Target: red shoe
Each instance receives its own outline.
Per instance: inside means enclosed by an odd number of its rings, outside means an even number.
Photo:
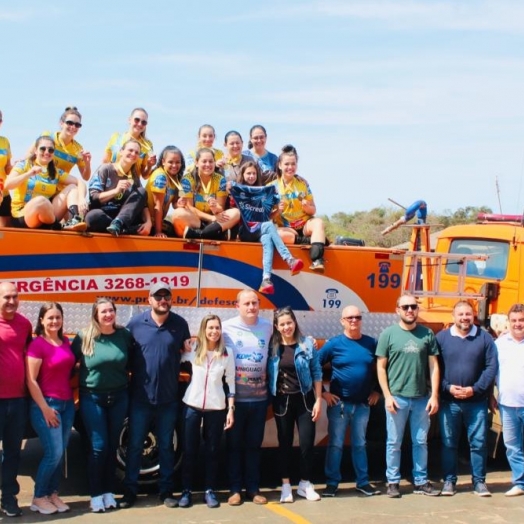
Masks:
[[[272,283],[269,279],[263,279],[259,289],[259,292],[265,294],[273,294],[274,292],[274,287]]]
[[[299,273],[303,269],[304,265],[302,260],[293,258],[289,260],[288,265],[290,269],[291,273],[292,277],[293,276]]]

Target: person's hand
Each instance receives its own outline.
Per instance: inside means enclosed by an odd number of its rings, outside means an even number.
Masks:
[[[322,397],[318,397],[315,401],[312,411],[312,421],[315,422],[319,419],[321,412],[321,405]]]
[[[87,213],[89,209],[88,203],[84,200],[83,199],[80,203],[79,201],[78,207],[80,216],[84,217]]]
[[[32,176],[40,174],[42,171],[43,170],[41,166],[34,165],[28,172],[29,176]]]
[[[142,224],[141,224],[137,230],[138,235],[145,236],[149,236],[151,231],[152,223],[148,221]]]
[[[224,430],[228,430],[229,429],[233,426],[234,422],[234,410],[230,409],[227,409],[226,421],[224,426]]]
[[[498,408],[498,404],[497,400],[493,394],[491,394],[488,403],[489,411],[494,414],[497,412]]]
[[[157,234],[156,232],[154,236],[157,238],[167,238],[167,235],[166,234],[162,232],[158,232]]]
[[[281,201],[280,202],[278,205],[278,208],[277,208],[280,214],[282,214],[284,212],[286,205],[287,204]]]
[[[117,184],[116,189],[120,194],[120,192],[124,192],[131,188],[133,184],[132,180],[126,179],[120,179]]]
[[[439,406],[438,398],[435,394],[435,396],[432,395],[429,399],[427,404],[426,407],[426,412],[427,410],[429,415],[432,415],[438,412]]]
[[[184,208],[187,207],[187,199],[184,197],[179,197],[176,203],[176,207],[180,208]]]
[[[338,396],[326,391],[327,392],[323,392],[322,396],[326,402],[328,407],[331,407],[339,403],[340,399]]]
[[[157,161],[157,159],[156,154],[152,151],[151,150],[148,154],[147,161],[147,165],[151,167],[155,165]]]
[[[379,400],[381,395],[376,391],[372,391],[367,400],[368,400],[368,404],[369,406],[373,406],[377,404],[378,400]]]
[[[385,407],[388,412],[395,414],[397,413],[397,409],[400,407],[392,395],[388,397],[386,397],[385,402]]]
[[[48,427],[56,428],[60,426],[60,422],[58,416],[58,414],[56,410],[48,406],[46,406],[42,411],[43,416],[46,422]]]
[[[190,353],[192,350],[192,340],[190,339],[186,339],[183,344],[183,352],[188,353]]]
[[[222,169],[226,163],[227,162],[226,157],[222,157],[222,158],[216,161],[215,164],[217,168]]]
[[[84,162],[84,163],[89,165],[91,162],[92,156],[90,152],[82,150],[80,153]]]

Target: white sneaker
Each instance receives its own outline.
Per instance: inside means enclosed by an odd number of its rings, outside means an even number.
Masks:
[[[305,498],[310,501],[317,501],[321,498],[319,494],[314,490],[314,486],[308,481],[300,481],[297,491],[298,495]]]
[[[505,494],[506,497],[513,497],[520,496],[524,494],[524,489],[516,485],[515,485],[508,491]]]
[[[52,503],[50,501],[47,497],[40,497],[38,498],[34,497],[31,505],[30,510],[34,512],[38,512],[45,515],[53,514],[58,512],[58,508]]]
[[[98,495],[100,496],[91,497],[90,505],[92,513],[100,513],[105,512],[104,497],[103,495]]]
[[[282,483],[280,503],[294,503],[291,485],[288,483],[284,483],[283,485]]]
[[[105,509],[117,509],[118,505],[112,493],[105,493],[101,496],[103,497],[103,502]]]

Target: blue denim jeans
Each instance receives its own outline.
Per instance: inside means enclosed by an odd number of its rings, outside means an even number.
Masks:
[[[263,440],[267,410],[267,401],[241,402],[237,401],[235,405],[235,424],[226,432],[228,456],[228,469],[230,488],[231,493],[240,493],[245,483],[246,493],[255,493],[259,491],[260,483],[260,452]],[[244,465],[244,483],[243,482],[242,467]]]
[[[202,411],[185,405],[184,426],[184,450],[182,466],[182,486],[184,490],[192,490],[193,480],[198,460],[198,453],[200,445],[200,439],[201,427],[204,435],[205,451],[205,490],[211,489],[215,491],[217,480],[219,460],[220,443],[224,428],[226,417],[226,410],[216,410]]]
[[[463,423],[466,429],[470,450],[470,457],[473,486],[478,482],[484,482],[486,477],[488,412],[487,400],[475,402],[458,402],[442,399],[439,410],[439,416],[442,445],[442,451],[441,460],[443,477],[444,481],[451,481],[456,484],[457,476],[458,447]]]
[[[524,454],[523,441],[524,419],[524,407],[511,407],[500,405],[502,418],[504,443],[506,447],[507,458],[512,472],[512,483],[524,490]]]
[[[0,399],[0,438],[3,450],[1,470],[1,476],[2,480],[1,485],[2,494],[1,499],[3,503],[13,499],[19,493],[20,487],[17,481],[17,476],[19,467],[21,447],[28,419],[28,402],[27,398],[21,397],[22,398]]]
[[[261,226],[261,232],[260,241],[263,247],[263,274],[264,278],[270,278],[272,272],[274,251],[275,246],[284,261],[287,261],[292,258],[291,254],[279,235],[276,227],[273,222],[263,222]]]
[[[67,447],[74,419],[75,408],[73,400],[60,400],[45,396],[46,403],[58,413],[59,426],[55,428],[48,426],[41,410],[35,402],[31,401],[30,412],[30,417],[33,428],[38,435],[43,449],[43,457],[38,468],[35,480],[34,496],[38,498],[50,495],[58,491],[60,479],[62,474],[62,461],[64,453]]]
[[[341,477],[340,467],[342,458],[344,442],[347,428],[351,426],[351,449],[352,461],[356,477],[356,486],[362,486],[369,483],[366,445],[366,433],[370,412],[369,406],[363,403],[355,404],[341,400],[335,405],[327,408],[329,440],[325,460],[325,468],[326,484],[338,487]]]
[[[154,421],[154,430],[158,443],[159,465],[159,487],[160,493],[172,493],[174,488],[174,477],[175,455],[173,444],[173,436],[175,429],[178,410],[178,402],[171,402],[157,405],[131,400],[129,412],[129,438],[126,461],[126,470],[124,484],[127,490],[134,494],[138,493],[138,481],[144,442],[151,425]]]
[[[128,402],[128,390],[124,389],[117,392],[99,393],[82,391],[80,395],[80,413],[90,441],[90,448],[88,460],[88,475],[90,496],[93,497],[114,491],[113,487],[116,467],[116,457],[120,434],[127,414]]]
[[[406,424],[409,418],[411,432],[413,468],[412,473],[415,486],[426,484],[428,478],[427,471],[427,437],[430,425],[430,418],[426,408],[428,397],[409,398],[400,396],[393,396],[399,406],[395,415],[386,410],[387,438],[386,451],[386,460],[387,466],[386,475],[388,483],[399,483],[401,479],[400,469],[401,459],[401,448]]]

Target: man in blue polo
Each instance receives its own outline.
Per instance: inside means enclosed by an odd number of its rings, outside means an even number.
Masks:
[[[458,449],[462,426],[466,428],[470,449],[470,461],[474,493],[482,498],[491,496],[485,482],[486,476],[488,421],[488,402],[497,373],[497,352],[495,344],[490,334],[474,325],[474,309],[467,301],[460,301],[455,304],[452,315],[455,323],[448,329],[439,332],[436,338],[440,348],[441,386],[441,398],[439,415],[442,444],[442,465],[444,485],[441,492],[441,496],[453,496],[456,492]]]
[[[173,497],[174,460],[173,438],[178,410],[178,386],[181,352],[191,339],[187,322],[180,316],[171,311],[171,290],[168,284],[160,282],[151,286],[149,296],[150,309],[134,316],[127,326],[136,341],[136,347],[130,359],[131,378],[129,416],[129,441],[127,455],[124,496],[120,501],[120,507],[127,508],[133,506],[136,501],[138,489],[138,481],[143,445],[151,424],[154,420],[159,454],[159,482],[160,500],[168,507],[176,507],[177,501]]]
[[[340,468],[346,431],[351,425],[351,449],[353,466],[355,471],[357,491],[367,496],[377,495],[381,492],[369,483],[366,444],[366,434],[370,413],[370,406],[375,405],[381,395],[373,388],[377,383],[375,353],[377,343],[375,339],[361,333],[362,315],[356,306],[349,305],[343,309],[341,323],[344,329],[343,334],[332,338],[323,346],[319,353],[319,359],[322,365],[330,364],[332,372],[329,392],[323,392],[323,398],[327,401],[328,431],[329,439],[325,462],[326,487],[323,493],[323,497],[335,497],[341,477]]]

